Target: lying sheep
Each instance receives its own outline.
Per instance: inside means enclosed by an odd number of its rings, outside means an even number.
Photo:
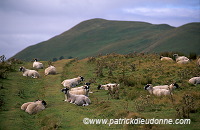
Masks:
[[[200,77],[194,77],[190,79],[189,82],[190,83],[195,85],[200,84]]]
[[[49,67],[45,69],[45,75],[49,75],[50,74],[55,75],[56,73],[56,68],[53,66],[49,66]]]
[[[26,110],[24,111],[30,114],[35,114],[39,112],[40,111],[44,110],[47,104],[46,103],[44,100],[37,100],[34,102],[30,102],[24,103],[21,107],[22,110]]]
[[[39,73],[35,70],[31,70],[27,69],[26,68],[22,66],[23,67],[20,67],[19,71],[23,72],[23,76],[25,76],[35,78],[39,78],[40,77]]]
[[[83,95],[76,95],[72,94],[69,92],[69,88],[63,88],[61,91],[65,93],[65,101],[75,104],[79,106],[89,106],[87,105],[91,104],[91,102],[89,98],[87,96]]]
[[[71,88],[77,86],[79,84],[80,84],[81,81],[84,81],[84,78],[81,76],[76,77],[78,78],[68,79],[64,80],[61,84],[65,87]]]
[[[183,56],[178,56],[178,54],[175,54],[173,55],[176,61],[176,62],[184,60],[188,61],[189,59],[187,57]]]
[[[180,60],[176,63],[179,64],[186,64],[190,62],[189,58],[188,60]]]
[[[33,63],[33,68],[39,69],[43,69],[43,64],[37,61],[37,59],[35,59],[35,61]]]
[[[160,60],[163,61],[173,61],[173,59],[169,57],[166,57],[160,56]]]
[[[114,83],[110,83],[108,84],[102,85],[100,84],[97,88],[97,89],[101,89],[108,90],[110,86],[111,90],[113,90],[114,87],[119,87],[119,84]]]
[[[176,83],[168,85],[163,85],[155,86],[152,88],[159,89],[166,89],[172,91],[175,89],[179,88],[179,85]]]
[[[74,89],[76,88],[70,88],[72,89],[68,92],[71,94],[78,95],[82,95],[89,96],[89,86],[85,86],[87,85],[83,86],[80,86],[83,88]]]
[[[171,93],[170,90],[165,89],[161,89],[153,88],[152,84],[147,84],[144,88],[144,89],[149,91],[149,93],[155,95],[156,96],[160,96],[164,95],[165,96],[173,94]]]

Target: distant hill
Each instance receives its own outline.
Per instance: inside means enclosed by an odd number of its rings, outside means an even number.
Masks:
[[[34,58],[38,58],[41,60],[51,60],[54,58],[58,58],[62,56],[65,58],[72,57],[84,58],[90,56],[94,56],[99,54],[114,53],[126,54],[134,52],[156,52],[177,51],[182,52],[185,54],[189,54],[190,52],[200,54],[200,23],[191,23],[178,27],[173,27],[166,24],[152,24],[144,22],[126,21],[115,21],[100,19],[91,19],[80,23],[69,30],[48,40],[26,48],[15,55],[14,58],[25,60],[30,60]]]

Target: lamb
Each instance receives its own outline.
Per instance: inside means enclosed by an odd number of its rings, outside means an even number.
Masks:
[[[161,89],[153,88],[152,84],[147,84],[144,88],[144,89],[149,91],[150,94],[152,94],[156,96],[160,96],[165,95],[163,96],[171,95],[172,94],[170,90],[165,89]]]
[[[101,89],[108,90],[110,86],[111,90],[113,90],[114,87],[119,87],[119,84],[114,83],[110,83],[108,84],[102,85],[100,84],[97,88],[97,89]]]
[[[39,78],[40,76],[40,75],[36,70],[32,70],[26,69],[26,68],[22,66],[23,67],[20,67],[19,71],[23,72],[23,76],[25,76],[35,78]]]
[[[37,61],[37,59],[35,59],[35,61],[33,63],[33,68],[39,69],[43,69],[43,64]]]
[[[166,89],[172,91],[175,89],[179,88],[179,85],[176,83],[168,85],[163,85],[155,86],[152,88],[159,89]]]
[[[178,54],[175,54],[173,55],[176,61],[176,62],[184,60],[189,61],[189,59],[187,57],[183,56],[178,56]]]
[[[186,64],[190,62],[189,58],[188,60],[180,60],[176,63],[181,64]]]
[[[91,104],[91,102],[89,98],[87,96],[83,95],[76,95],[72,94],[69,92],[69,88],[63,88],[61,91],[65,93],[65,101],[75,104],[79,106],[89,106],[87,105]]]
[[[81,76],[76,77],[78,78],[68,79],[64,80],[61,84],[65,87],[71,88],[77,86],[79,84],[80,84],[81,81],[84,81],[84,78]]]
[[[189,82],[190,83],[195,85],[200,84],[200,77],[194,77],[190,79]]]
[[[37,100],[34,102],[30,102],[24,103],[21,107],[22,110],[26,110],[24,111],[30,114],[35,114],[39,112],[40,111],[44,110],[47,104],[44,100]]]
[[[161,61],[173,61],[173,59],[169,57],[166,57],[160,56]]]
[[[45,75],[49,75],[50,74],[55,75],[56,73],[56,68],[53,66],[49,66],[49,67],[45,69]]]
[[[89,95],[89,86],[85,86],[87,85],[83,86],[82,86],[79,88],[78,89],[72,88],[71,89],[69,92],[69,93],[77,95],[84,95],[88,97]],[[81,89],[81,87],[82,87],[82,88]]]

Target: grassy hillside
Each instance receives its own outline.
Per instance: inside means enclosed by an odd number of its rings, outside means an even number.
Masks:
[[[122,54],[126,54],[134,52],[153,52],[174,51],[178,51],[186,53],[192,52],[200,54],[200,47],[196,45],[198,45],[200,41],[199,35],[200,35],[199,27],[199,23],[191,23],[177,28],[164,24],[156,25],[148,23],[143,22],[125,21],[113,21],[101,19],[93,19],[84,21],[67,31],[48,40],[35,45],[29,47],[20,52],[14,56],[14,58],[21,59],[29,61],[34,58],[38,58],[41,60],[51,60],[54,58],[58,58],[63,55],[65,58],[72,57],[84,58],[90,56],[95,56],[99,54],[116,53]]]
[[[200,68],[196,66],[195,60],[186,65],[178,65],[174,62],[169,63],[160,61],[159,56],[151,54],[147,55],[141,54],[136,54],[122,55],[112,54],[105,56],[93,57],[81,60],[71,59],[73,60],[62,60],[52,63],[57,67],[58,74],[54,75],[44,76],[44,70],[38,70],[42,78],[35,79],[23,77],[21,72],[16,71],[9,74],[7,79],[1,80],[1,93],[0,129],[51,129],[132,129],[187,129],[196,129],[200,127],[200,118],[200,85],[195,86],[187,83],[188,79],[194,76],[200,76]],[[92,104],[86,107],[77,106],[64,101],[64,94],[60,91],[62,87],[61,83],[64,79],[78,77],[76,76],[81,75],[85,78],[85,82],[91,82],[91,89],[92,93],[88,96],[92,100]],[[153,118],[160,119],[166,118],[171,119],[191,118],[191,124],[183,125],[173,125],[154,125],[156,124],[148,125],[105,125],[101,124],[95,125],[87,125],[83,124],[83,119],[87,117],[93,119],[108,119],[131,118],[144,118],[149,119]],[[148,98],[145,96],[150,94],[144,90],[144,86],[148,83],[152,83],[154,85],[169,84],[173,82],[177,82],[181,88],[175,90],[172,97],[156,97],[152,95]],[[37,99],[44,99],[47,103],[47,108],[43,111],[35,115],[30,115],[21,110],[20,107],[23,103],[36,100]],[[113,98],[109,96],[108,91],[96,89],[99,84],[111,83],[110,82],[120,84],[119,92],[113,95]],[[17,65],[16,69],[22,65],[28,68],[32,67],[32,62],[26,62],[23,64]],[[46,67],[48,62],[43,62]]]

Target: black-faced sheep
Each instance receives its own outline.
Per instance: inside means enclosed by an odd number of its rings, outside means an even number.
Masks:
[[[64,80],[61,84],[65,87],[71,88],[77,86],[79,84],[80,84],[81,81],[84,81],[84,78],[81,76],[76,77],[78,78],[68,79]]]
[[[75,104],[79,106],[89,106],[87,105],[91,104],[91,102],[89,98],[87,96],[83,95],[76,95],[69,93],[69,89],[67,88],[63,88],[61,91],[65,93],[65,101],[67,101],[71,103]]]
[[[82,95],[89,96],[89,86],[85,85],[83,86],[82,86],[78,88],[71,88],[69,92],[70,93],[76,95]]]
[[[194,77],[190,79],[189,82],[190,83],[195,85],[200,84],[200,77]]]
[[[37,59],[35,59],[35,61],[33,63],[33,68],[39,69],[43,69],[43,64],[37,61]]]
[[[37,100],[34,102],[30,102],[24,103],[21,107],[22,110],[26,110],[24,111],[30,114],[35,114],[39,112],[40,111],[44,110],[47,104],[46,103],[44,100]]]
[[[183,56],[178,56],[178,54],[175,54],[173,55],[176,61],[176,62],[184,60],[189,61],[189,59],[187,57]]]
[[[56,73],[56,68],[53,66],[49,66],[49,67],[45,69],[45,75],[49,75],[50,74],[55,75]]]
[[[26,68],[22,66],[22,68],[21,66],[19,70],[22,72],[23,72],[23,76],[35,78],[39,78],[40,76],[40,75],[36,70],[32,70],[26,69]]]
[[[165,95],[163,96],[171,95],[172,94],[170,90],[165,89],[161,89],[153,88],[152,84],[147,84],[144,88],[144,89],[149,91],[149,93],[154,95],[157,96],[162,96]]]

